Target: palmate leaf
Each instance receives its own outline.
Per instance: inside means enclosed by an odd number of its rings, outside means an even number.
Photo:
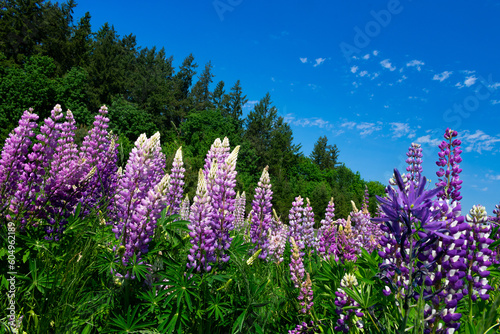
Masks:
[[[116,328],[111,329],[107,332],[117,332],[122,333],[124,332],[129,333],[148,328],[155,324],[151,322],[140,323],[146,316],[146,314],[137,314],[140,306],[136,305],[132,310],[130,305],[127,311],[126,318],[120,314],[118,315],[114,314],[115,317],[110,319],[111,326]]]

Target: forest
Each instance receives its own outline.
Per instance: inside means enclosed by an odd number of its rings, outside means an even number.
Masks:
[[[266,94],[244,118],[243,110],[247,100],[241,82],[228,83],[216,80],[210,63],[197,65],[193,55],[187,55],[178,69],[173,67],[173,57],[163,48],[140,48],[133,34],[120,37],[111,24],[105,24],[97,30],[91,30],[91,12],[75,22],[72,12],[76,5],[73,0],[61,4],[44,1],[4,1],[0,30],[0,141],[2,145],[10,132],[15,128],[24,110],[31,108],[43,119],[49,116],[49,111],[57,104],[72,111],[78,124],[77,139],[81,141],[101,105],[108,105],[111,130],[119,136],[120,165],[124,165],[135,140],[142,132],[149,136],[157,132],[161,133],[163,151],[171,163],[178,147],[182,145],[186,163],[186,185],[190,198],[194,196],[198,171],[203,165],[203,156],[216,138],[228,137],[232,145],[240,145],[239,172],[237,179],[237,188],[251,196],[261,170],[267,165],[275,190],[273,203],[278,214],[286,220],[289,205],[297,195],[308,198],[321,216],[330,198],[334,197],[339,217],[346,218],[351,208],[351,199],[359,206],[367,186],[371,201],[370,212],[376,211],[375,196],[384,194],[384,186],[376,181],[365,181],[358,172],[350,170],[347,162],[341,162],[340,149],[323,136],[318,139],[310,156],[303,155],[300,145],[294,142],[292,130],[274,106],[270,94]]]

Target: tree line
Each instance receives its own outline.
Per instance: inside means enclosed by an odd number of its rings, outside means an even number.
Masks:
[[[301,151],[301,146],[294,143],[292,129],[279,114],[268,92],[244,118],[243,109],[248,101],[239,80],[228,85],[223,81],[214,82],[213,66],[209,61],[200,69],[192,54],[188,55],[177,69],[173,65],[173,56],[168,55],[164,48],[143,48],[137,45],[136,38],[132,33],[121,37],[111,24],[106,23],[96,31],[92,31],[91,16],[88,12],[76,22],[72,13],[77,4],[72,0],[60,4],[42,0],[0,0],[0,139],[2,144],[17,123],[24,110],[32,108],[43,118],[47,117],[55,104],[59,103],[63,108],[72,110],[79,126],[78,133],[81,140],[90,126],[96,111],[104,104],[108,106],[112,130],[120,136],[120,163],[124,166],[134,142],[141,133],[152,134],[159,131],[162,137],[163,149],[171,162],[177,148],[182,145],[185,158],[187,189],[191,199],[194,195],[198,168],[203,166],[206,153],[215,139],[227,136],[232,146],[241,145],[237,166],[238,172],[237,189],[246,191],[248,208],[263,167],[269,166],[274,195],[273,204],[278,214],[287,222],[290,205],[296,196],[309,197],[318,222],[332,196],[335,202],[337,217],[346,217],[352,208],[351,200],[360,208],[366,186],[370,195],[370,211],[376,212],[375,196],[384,194],[384,186],[378,182],[366,182],[339,160],[340,151],[336,145],[329,145],[327,136],[319,137],[310,156],[305,156]]]

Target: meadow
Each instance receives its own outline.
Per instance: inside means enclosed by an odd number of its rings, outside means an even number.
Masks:
[[[368,211],[370,194],[367,187],[364,201],[358,209],[354,201],[348,218],[335,218],[335,198],[330,199],[318,226],[310,199],[299,196],[290,204],[288,217],[281,217],[272,209],[273,189],[268,168],[263,169],[253,197],[247,197],[244,189],[236,189],[239,147],[231,147],[228,138],[216,139],[204,159],[204,167],[199,170],[195,198],[185,197],[183,150],[179,147],[170,165],[161,147],[159,134],[138,137],[124,167],[119,167],[119,138],[108,129],[107,107],[102,107],[80,145],[75,142],[76,123],[71,111],[64,112],[58,104],[42,122],[32,110],[26,110],[3,146],[0,163],[1,262],[1,285],[2,331],[9,333],[473,333],[499,333],[499,282],[498,225],[500,221],[500,206],[489,215],[483,206],[461,208],[460,135],[454,130],[445,129],[436,165],[437,184],[432,184],[422,175],[422,147],[416,143],[409,146],[406,172],[395,170],[383,196],[377,196],[377,213],[373,214]]]

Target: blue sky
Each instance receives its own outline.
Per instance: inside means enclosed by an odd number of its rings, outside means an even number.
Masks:
[[[309,155],[318,136],[327,135],[330,144],[336,144],[340,150],[340,160],[367,180],[376,180],[386,184],[394,168],[405,169],[405,153],[412,142],[421,143],[424,151],[423,174],[436,183],[438,145],[447,126],[457,130],[462,141],[463,210],[467,211],[475,204],[485,205],[489,215],[500,200],[500,69],[498,65],[500,40],[500,1],[374,1],[338,1],[300,0],[278,1],[220,0],[180,1],[80,0],[74,14],[76,19],[90,11],[94,32],[107,21],[113,25],[121,36],[133,33],[137,38],[138,45],[145,47],[165,47],[167,54],[174,56],[174,65],[178,65],[192,52],[201,72],[206,62],[212,61],[215,76],[214,85],[222,79],[230,88],[238,78],[248,99],[247,111],[269,91],[279,112],[292,126],[296,143],[301,143],[303,153]]]

